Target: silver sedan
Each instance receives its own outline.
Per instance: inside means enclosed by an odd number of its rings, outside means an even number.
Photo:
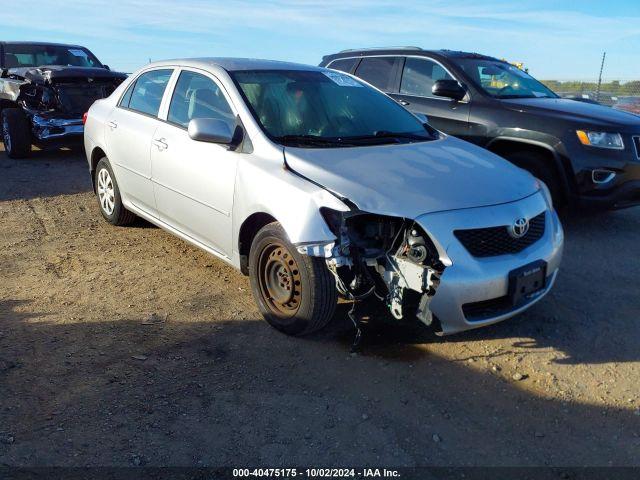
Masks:
[[[490,324],[510,317],[531,306],[548,292],[556,279],[563,249],[563,232],[546,187],[531,175],[483,149],[441,133],[373,87],[350,75],[327,69],[273,61],[205,58],[152,63],[135,73],[108,98],[95,102],[86,116],[85,145],[91,174],[103,218],[115,225],[126,225],[139,216],[228,262],[249,276],[257,305],[268,322],[281,331],[299,336],[322,328],[331,320],[339,295],[355,301],[381,301],[395,318],[413,317],[446,334]]]

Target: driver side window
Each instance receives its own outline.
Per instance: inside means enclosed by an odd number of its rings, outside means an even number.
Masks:
[[[218,119],[227,123],[232,132],[236,121],[234,115],[220,87],[211,79],[203,75],[189,71],[182,71],[179,77],[173,93],[168,113],[168,122],[186,129],[191,119],[201,118]]]
[[[424,97],[435,97],[432,93],[432,88],[437,80],[454,80],[442,66],[435,62],[425,58],[407,57],[405,63],[401,81],[400,94],[410,95]]]

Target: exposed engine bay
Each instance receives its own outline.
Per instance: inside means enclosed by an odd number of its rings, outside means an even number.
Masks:
[[[407,219],[378,215],[357,211],[341,212],[324,208],[320,210],[331,229],[337,236],[337,240],[327,261],[327,265],[335,277],[338,290],[346,299],[361,300],[373,295],[386,303],[393,317],[399,320],[409,315],[414,315],[426,325],[431,325],[434,320],[429,304],[437,289],[445,267],[440,260],[436,249],[430,238],[416,222]]]
[[[3,108],[21,108],[31,124],[33,143],[44,143],[50,140],[62,140],[69,136],[82,137],[82,116],[96,100],[109,96],[127,75],[100,68],[53,66],[4,69],[0,78],[0,99]]]

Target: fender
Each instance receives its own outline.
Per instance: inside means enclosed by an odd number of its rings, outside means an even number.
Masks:
[[[571,192],[574,186],[569,179],[574,177],[567,172],[573,172],[566,156],[563,156],[558,153],[559,148],[563,150],[561,141],[553,136],[541,134],[537,132],[512,128],[507,129],[500,129],[502,133],[489,141],[485,146],[485,148],[492,151],[493,146],[501,141],[524,144],[542,148],[551,154],[560,176],[561,185],[566,192]],[[530,138],[520,136],[524,134],[530,136]]]

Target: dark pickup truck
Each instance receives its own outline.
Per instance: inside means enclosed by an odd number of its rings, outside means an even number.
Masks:
[[[541,83],[517,67],[499,59],[478,54],[445,50],[426,51],[416,47],[350,50],[324,57],[320,65],[356,75],[388,94],[414,113],[427,115],[430,124],[439,130],[485,147],[532,173],[547,184],[557,205],[567,204],[611,208],[620,208],[640,204],[640,116],[603,106],[561,98]]]
[[[95,100],[106,97],[126,78],[125,74],[110,71],[109,67],[101,63],[89,50],[82,46],[29,42],[0,42],[0,118],[2,137],[7,155],[12,158],[23,158],[29,155],[32,145],[40,147],[68,147],[82,144],[83,130],[82,116]]]

